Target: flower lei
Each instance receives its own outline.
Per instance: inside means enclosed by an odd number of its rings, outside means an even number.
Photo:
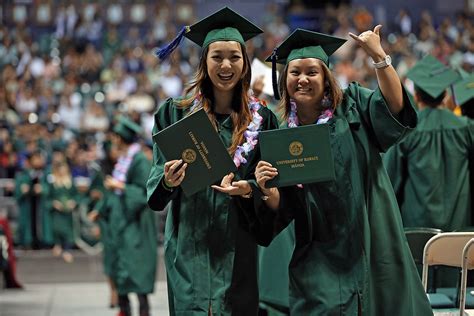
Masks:
[[[242,145],[238,146],[234,154],[233,160],[237,168],[242,164],[248,163],[244,156],[248,156],[249,152],[254,149],[258,142],[258,136],[260,127],[263,120],[262,116],[258,112],[261,106],[259,100],[252,96],[250,98],[249,107],[252,114],[252,120],[249,124],[246,131],[244,132],[244,136],[246,140]]]
[[[290,102],[290,113],[287,120],[288,126],[289,128],[293,128],[298,126],[299,122],[297,115],[297,106],[295,101],[291,99]],[[333,114],[334,110],[330,108],[325,110],[324,110],[321,115],[317,118],[316,124],[323,124],[328,122],[333,116]]]
[[[122,182],[126,182],[126,178],[127,174],[132,162],[135,155],[140,151],[141,147],[138,143],[133,143],[128,149],[127,153],[119,157],[116,163],[112,172],[112,177],[117,180]],[[119,190],[115,190],[116,194],[120,195],[123,193]]]
[[[297,106],[295,101],[291,99],[290,102],[290,113],[287,120],[288,126],[289,128],[293,128],[298,126],[299,123],[297,115]],[[324,110],[321,115],[317,118],[316,124],[323,124],[328,122],[333,116],[334,109],[329,108],[325,110]],[[303,184],[297,184],[297,187],[302,188],[303,188]]]
[[[245,156],[248,156],[249,152],[254,149],[258,142],[258,138],[259,130],[261,126],[263,119],[261,115],[258,112],[261,106],[260,101],[256,98],[254,96],[250,96],[249,104],[249,108],[251,112],[252,116],[252,120],[249,124],[244,134],[246,141],[241,145],[237,146],[234,154],[233,161],[237,168],[238,168],[243,164],[247,163]],[[200,93],[189,110],[192,112],[199,106],[201,99]]]

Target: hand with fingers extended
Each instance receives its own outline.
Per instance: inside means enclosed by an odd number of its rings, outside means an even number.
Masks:
[[[386,54],[383,49],[381,45],[380,34],[380,30],[383,26],[379,24],[379,25],[375,26],[374,30],[369,30],[357,35],[353,33],[349,32],[350,37],[355,40],[359,46],[363,48],[366,53],[376,62],[382,61]]]
[[[249,183],[248,182],[244,180],[236,181],[232,181],[234,177],[234,173],[230,173],[223,178],[220,185],[212,185],[211,187],[216,190],[230,195],[237,195],[248,196],[251,192],[252,190]]]
[[[275,168],[269,163],[265,161],[259,161],[256,168],[255,173],[256,181],[260,188],[262,192],[263,193],[268,196],[271,195],[273,191],[278,190],[275,188],[266,188],[266,182],[274,178],[278,175],[278,172],[276,168]]]
[[[164,164],[164,176],[163,180],[165,185],[169,188],[174,188],[180,185],[184,179],[185,175],[185,171],[188,165],[187,163],[183,163],[183,159],[173,160],[169,161]]]

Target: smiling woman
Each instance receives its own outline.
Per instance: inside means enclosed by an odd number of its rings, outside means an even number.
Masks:
[[[400,213],[390,181],[382,164],[380,154],[399,141],[416,126],[417,115],[393,67],[388,64],[376,68],[379,88],[372,91],[352,82],[344,92],[337,84],[328,67],[330,57],[346,40],[315,32],[298,29],[273,51],[272,62],[286,65],[280,80],[279,91],[283,96],[279,106],[289,128],[313,124],[326,124],[330,132],[329,140],[335,168],[335,180],[278,188],[267,188],[266,183],[277,175],[279,167],[264,161],[259,162],[256,169],[256,183],[251,182],[254,194],[253,203],[245,203],[241,209],[247,221],[258,223],[260,228],[254,236],[263,245],[268,245],[278,233],[294,221],[294,230],[290,227],[290,236],[294,236],[294,244],[279,247],[293,253],[289,269],[289,308],[292,315],[433,315],[428,300],[424,292],[404,236]],[[380,43],[379,32],[381,25],[359,35],[349,34],[376,63],[387,58]],[[280,252],[279,259],[272,262],[287,262]],[[276,280],[267,280],[265,285],[274,284]],[[275,239],[270,247],[276,246]]]
[[[232,111],[230,106],[233,96],[234,89],[239,82],[243,79],[242,74],[248,74],[249,62],[247,55],[243,57],[241,44],[234,41],[217,41],[209,45],[206,61],[207,69],[208,74],[213,86],[212,88],[215,101],[215,112],[223,114],[228,114]]]
[[[258,307],[257,262],[257,245],[249,232],[250,228],[239,227],[240,220],[235,198],[219,191],[224,185],[209,187],[189,197],[183,194],[180,185],[186,175],[187,164],[179,160],[166,161],[155,143],[154,148],[154,161],[147,185],[149,206],[155,210],[162,210],[171,200],[171,206],[165,230],[165,261],[168,281],[170,314],[223,315],[257,315]],[[226,179],[230,184],[233,176],[232,194],[244,195],[249,193],[249,186],[238,186],[253,176],[255,167],[260,158],[257,137],[259,131],[277,128],[277,118],[255,98],[249,95],[251,72],[249,59],[246,53],[245,42],[263,31],[227,7],[183,30],[183,35],[204,48],[194,79],[185,92],[185,98],[167,100],[156,112],[154,134],[197,110],[204,109],[215,126],[220,138],[234,159],[237,169],[235,174]],[[158,52],[158,56],[166,56],[179,40]]]

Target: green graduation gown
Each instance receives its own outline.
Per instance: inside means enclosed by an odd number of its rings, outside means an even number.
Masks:
[[[73,183],[70,187],[60,186],[56,186],[54,182],[54,176],[50,175],[51,181],[49,184],[48,197],[50,204],[50,210],[51,214],[54,243],[58,245],[65,245],[74,246],[73,209],[67,209],[66,205],[66,201],[73,200],[77,203],[77,190]],[[60,201],[63,205],[64,209],[60,211],[54,208],[52,204],[54,200]]]
[[[90,209],[98,212],[98,218],[97,222],[99,226],[100,230],[100,240],[103,246],[102,255],[104,274],[110,277],[112,276],[112,258],[114,258],[114,251],[113,244],[110,237],[109,210],[106,202],[107,198],[107,192],[103,185],[104,175],[100,172],[96,172],[93,176],[90,187],[89,192],[90,194],[94,189],[102,193],[102,198],[97,201],[91,201],[90,205]]]
[[[419,114],[419,122],[416,130],[407,137],[399,144],[391,148],[384,156],[384,162],[393,185],[400,206],[404,227],[429,227],[438,228],[444,231],[451,231],[473,225],[471,210],[472,206],[470,182],[469,157],[474,153],[474,122],[468,118],[455,116],[450,110],[439,108],[425,108]]]
[[[165,159],[155,144],[154,149],[154,161],[147,185],[149,206],[155,210],[162,210],[171,201],[171,208],[167,216],[164,245],[169,294],[170,315],[206,315],[211,307],[212,315],[257,315],[258,306],[257,263],[257,245],[251,234],[238,223],[244,220],[240,218],[234,199],[209,187],[189,197],[185,196],[179,187],[172,192],[165,190],[162,183]],[[188,110],[179,109],[172,99],[168,99],[159,109],[155,115],[154,133],[182,119]],[[246,164],[241,165],[236,174],[236,179],[244,179],[252,177],[256,164],[260,159],[260,154],[258,148],[250,152]],[[233,129],[231,117],[219,124],[218,133],[226,148],[230,146]],[[263,106],[258,110],[263,119],[261,126],[262,130],[274,129],[278,127],[277,119],[271,111]]]
[[[379,89],[372,91],[353,83],[344,92],[344,98],[329,121],[331,147],[334,158],[336,181],[307,184],[301,189],[296,187],[281,188],[280,209],[275,213],[264,206],[257,191],[254,187],[255,219],[248,212],[250,206],[244,204],[248,220],[255,226],[261,226],[260,233],[255,235],[261,244],[270,243],[267,226],[285,227],[290,220],[295,219],[295,248],[290,264],[290,315],[358,315],[358,309],[365,315],[433,315],[430,306],[421,284],[405,237],[395,196],[379,155],[405,136],[416,124],[416,114],[404,90],[405,107],[396,119],[390,112]]]
[[[122,193],[108,192],[106,197],[107,210],[101,210],[109,215],[109,240],[112,251],[110,252],[111,276],[117,287],[118,294],[122,295],[130,293],[145,294],[152,293],[154,289],[157,261],[157,242],[154,214],[146,205],[146,182],[150,169],[150,163],[142,152],[138,152],[134,156],[126,175],[125,189]]]
[[[26,169],[17,174],[15,178],[15,196],[19,209],[19,225],[17,235],[17,243],[23,246],[31,246],[33,241],[32,220],[32,213],[33,185],[32,170]],[[50,204],[47,198],[45,198],[48,194],[48,186],[46,174],[43,172],[38,181],[42,188],[41,194],[37,197],[36,204],[36,210],[37,214],[36,223],[37,236],[41,245],[51,245],[53,241],[50,212]],[[30,187],[30,191],[23,193],[21,188],[24,183]]]
[[[269,307],[285,313],[289,311],[289,279],[288,270],[291,257],[294,250],[295,240],[294,225],[290,224],[272,240],[271,244],[267,247],[259,246],[259,293],[260,301]]]

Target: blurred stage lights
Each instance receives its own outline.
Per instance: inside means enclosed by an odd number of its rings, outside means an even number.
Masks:
[[[103,103],[105,99],[105,97],[104,93],[103,93],[99,91],[95,93],[94,100],[98,103]]]
[[[76,92],[75,92],[71,95],[70,100],[70,102],[73,107],[80,106],[81,100],[82,102],[82,97],[80,93]]]
[[[34,124],[38,122],[38,115],[35,113],[30,113],[28,116],[28,121],[30,124]]]
[[[91,90],[91,87],[89,83],[83,83],[81,86],[81,92],[84,94],[89,94]]]
[[[51,121],[55,124],[59,123],[60,121],[60,115],[57,113],[53,113],[51,117]]]

